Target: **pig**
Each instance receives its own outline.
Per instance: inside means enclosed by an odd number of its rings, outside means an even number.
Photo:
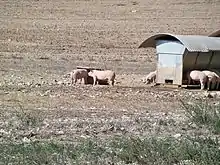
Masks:
[[[76,84],[77,80],[80,79],[80,83],[82,83],[82,78],[84,80],[84,84],[87,84],[88,72],[86,69],[77,69],[73,70],[70,74],[71,82],[71,84]]]
[[[205,73],[205,74],[208,78],[207,88],[209,91],[210,87],[211,82],[214,87],[216,84],[217,84],[219,76],[214,72],[207,70],[203,70],[205,71],[201,71],[204,73]]]
[[[205,75],[206,74],[201,71],[197,70],[193,70],[193,71],[188,72],[187,76],[188,80],[188,85],[190,85],[192,79],[194,81],[199,81],[201,86],[201,90],[203,90],[205,86],[206,81],[207,83],[208,77]]]
[[[95,86],[97,82],[97,81],[101,80],[102,81],[108,81],[109,84],[113,86],[114,84],[115,78],[116,76],[114,71],[110,70],[102,70],[104,71],[98,70],[89,70],[91,71],[87,74],[93,78],[93,86]]]
[[[157,71],[152,71],[154,72],[150,72],[147,76],[142,78],[142,82],[148,84],[153,82],[154,84],[156,80]]]

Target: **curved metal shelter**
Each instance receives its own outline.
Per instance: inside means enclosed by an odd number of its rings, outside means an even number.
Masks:
[[[217,31],[216,31],[210,34],[209,36],[212,37],[220,37],[220,30],[219,30]]]
[[[161,33],[163,34],[159,34],[152,36],[143,42],[139,47],[139,48],[144,47],[152,47],[156,48],[156,41],[159,40],[177,40],[183,44],[189,52],[204,52],[215,51],[219,51],[220,49],[220,38],[204,36],[194,35],[177,35],[166,33]],[[219,33],[220,35],[220,30]]]
[[[212,37],[195,35],[177,35],[166,33],[157,34],[150,37],[143,42],[138,48],[144,48],[151,47],[156,48],[157,58],[158,56],[157,69],[157,81],[156,79],[157,84],[164,84],[169,83],[177,85],[183,85],[187,83],[187,72],[191,70],[220,70],[220,38],[216,37]]]

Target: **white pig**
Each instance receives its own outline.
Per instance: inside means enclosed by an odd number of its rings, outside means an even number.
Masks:
[[[204,73],[205,73],[205,74],[208,78],[207,88],[209,91],[210,87],[211,82],[213,87],[214,86],[215,86],[218,81],[218,77],[219,77],[216,73],[208,70],[203,70],[205,71],[201,71]]]
[[[148,84],[153,82],[154,84],[156,80],[157,71],[152,71],[154,72],[150,72],[147,76],[142,78],[142,82],[147,83]]]
[[[113,86],[114,85],[114,81],[116,76],[114,71],[108,70],[102,70],[104,71],[100,70],[92,70],[87,74],[93,78],[93,85],[96,85],[97,81],[101,80],[104,81],[108,81],[109,84]]]
[[[87,84],[88,72],[86,69],[76,69],[72,71],[70,75],[71,80],[71,84],[76,84],[77,80],[80,79],[80,84],[82,82],[82,78],[84,80],[84,84]]]
[[[205,75],[206,74],[201,71],[197,70],[194,70],[192,71],[187,74],[188,80],[188,86],[191,82],[191,80],[195,81],[199,81],[201,86],[202,91],[203,90],[205,86],[206,81],[207,83],[208,77]]]

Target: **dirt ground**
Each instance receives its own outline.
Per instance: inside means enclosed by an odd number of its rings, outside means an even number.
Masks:
[[[101,137],[107,137],[117,135],[139,135],[143,136],[156,135],[190,134],[196,132],[185,126],[184,112],[177,99],[192,98],[195,94],[203,92],[174,89],[163,89],[146,85],[140,82],[140,78],[156,68],[156,57],[154,48],[138,49],[139,44],[152,35],[159,33],[190,34],[207,35],[216,30],[220,27],[220,0],[214,0],[130,0],[26,0],[1,0],[0,5],[0,105],[1,109],[0,132],[3,138],[13,133],[10,123],[16,124],[15,120],[36,120],[34,127],[22,128],[13,127],[16,131],[15,139],[26,137],[43,138],[49,139],[54,138],[69,140],[90,136]],[[62,76],[77,66],[88,66],[114,70],[116,74],[116,83],[115,87],[86,85],[68,86],[68,80]]]

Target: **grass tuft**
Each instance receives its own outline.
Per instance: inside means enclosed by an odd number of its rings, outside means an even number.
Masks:
[[[96,139],[85,139],[75,144],[71,143],[61,143],[53,141],[37,142],[22,143],[18,144],[12,143],[1,144],[0,149],[1,153],[0,157],[0,161],[4,164],[45,164],[92,164],[96,165],[111,164],[139,164],[143,165],[148,164],[148,165],[187,164],[214,165],[220,163],[220,157],[219,142],[217,139],[207,138],[204,139],[200,138],[191,138],[189,137],[177,140],[177,139],[171,137],[159,138],[154,137],[141,139],[141,138],[136,137],[134,138],[115,138],[103,141]]]
[[[200,100],[198,101],[197,101],[192,104],[187,103],[183,101],[181,101],[181,103],[185,110],[186,114],[187,117],[198,126],[204,126],[212,130],[213,133],[218,134],[220,133],[220,105],[214,105],[207,102],[209,101]]]

